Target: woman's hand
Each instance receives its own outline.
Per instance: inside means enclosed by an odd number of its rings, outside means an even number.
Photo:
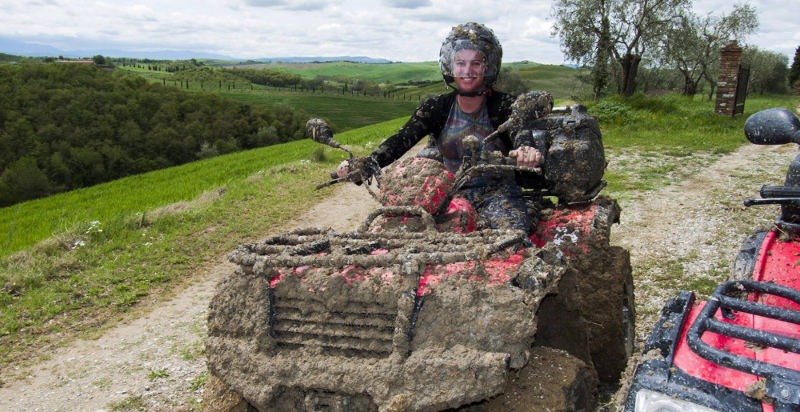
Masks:
[[[533,147],[529,146],[521,146],[514,151],[509,152],[509,156],[516,157],[517,166],[532,167],[538,167],[543,159],[542,155],[539,150]]]

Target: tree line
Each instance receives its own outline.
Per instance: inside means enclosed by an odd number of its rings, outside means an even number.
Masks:
[[[25,62],[21,64],[0,66],[0,207],[77,188],[88,186],[134,174],[181,164],[221,154],[303,138],[307,115],[290,107],[259,108],[227,100],[212,94],[186,93],[174,88],[148,82],[140,77],[102,70],[90,64],[73,64]]]
[[[592,68],[591,83],[596,98],[612,90],[627,97],[643,86],[658,87],[675,86],[686,95],[694,95],[702,89],[703,84],[708,84],[712,96],[717,81],[721,48],[733,41],[742,42],[745,37],[755,31],[759,24],[755,8],[748,4],[736,4],[730,13],[699,15],[692,11],[692,0],[556,0],[553,7],[554,31],[559,37],[566,57]],[[788,57],[778,53],[760,50],[754,47],[744,47],[742,64],[750,67],[750,82],[747,90],[763,93],[786,93],[789,87],[788,76]]]

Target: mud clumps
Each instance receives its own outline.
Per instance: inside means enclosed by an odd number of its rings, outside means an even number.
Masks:
[[[499,395],[511,372],[527,363],[536,328],[536,312],[541,301],[558,282],[564,261],[553,247],[534,255],[526,250],[519,254],[508,248],[520,244],[525,234],[492,230],[455,236],[451,234],[394,232],[341,234],[321,229],[303,229],[240,247],[229,257],[240,269],[220,283],[209,312],[209,336],[206,343],[209,371],[259,410],[314,409],[315,405],[359,405],[356,410],[443,410]],[[520,267],[526,269],[526,287],[511,286],[520,275]]]
[[[542,167],[547,189],[563,202],[572,202],[585,201],[593,198],[602,187],[602,178],[606,164],[600,129],[597,120],[588,114],[585,107],[581,105],[574,105],[568,115],[551,115],[544,117],[531,116],[525,121],[516,121],[511,129],[514,137],[515,146],[525,145],[537,148],[543,154],[544,160]],[[519,105],[518,111],[546,114],[550,111],[543,109],[547,101],[546,96],[538,94]]]
[[[560,246],[568,257],[569,265],[558,286],[557,294],[544,300],[539,311],[539,327],[536,338],[536,344],[563,349],[583,360],[594,364],[601,382],[616,382],[625,368],[628,357],[632,354],[634,337],[633,325],[635,316],[633,290],[629,253],[623,248],[608,245],[610,225],[618,220],[620,210],[613,200],[600,197],[593,224],[596,228],[582,243]],[[551,216],[557,220],[559,216]]]
[[[597,377],[593,368],[577,358],[562,350],[539,346],[534,348],[529,363],[523,368],[511,376],[502,395],[469,409],[470,412],[489,411],[498,412],[503,411],[526,412],[549,411],[557,412],[578,411],[592,412],[594,403],[594,389],[597,383]]]
[[[417,157],[410,157],[402,160],[392,167],[388,169],[383,178],[379,201],[383,206],[420,205],[429,213],[434,213],[440,210],[444,202],[450,200],[449,195],[454,183],[454,175],[446,170],[443,163],[429,159]]]

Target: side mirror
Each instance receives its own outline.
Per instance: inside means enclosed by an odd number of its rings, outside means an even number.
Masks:
[[[306,132],[309,137],[316,142],[346,151],[352,158],[352,152],[339,144],[336,140],[333,139],[333,132],[324,120],[317,118],[312,118],[307,121],[306,128]]]
[[[790,111],[784,108],[770,108],[758,112],[750,116],[746,121],[744,128],[746,137],[751,143],[763,145],[777,145],[789,143],[795,143],[800,144],[800,120]]]

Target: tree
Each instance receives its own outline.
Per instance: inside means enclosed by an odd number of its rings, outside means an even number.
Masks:
[[[742,57],[742,64],[750,68],[750,78],[748,84],[748,92],[757,92],[761,94],[768,93],[787,93],[787,87],[788,57],[780,53],[758,49],[757,47],[746,47],[743,52]]]
[[[35,159],[30,156],[26,156],[10,164],[0,175],[0,207],[10,205],[19,202],[49,195],[52,189],[52,185],[45,174],[38,166]]]
[[[794,59],[788,74],[789,86],[794,89],[796,83],[800,80],[800,46],[798,46],[795,52]]]
[[[92,59],[96,65],[102,65],[106,64],[106,60],[104,56],[98,54],[98,55],[93,56]]]
[[[522,78],[518,71],[512,69],[504,66],[501,71],[496,82],[496,88],[499,90],[512,95],[518,95],[527,92],[529,87],[527,84]]]
[[[732,40],[741,40],[744,36],[753,32],[759,25],[755,9],[748,4],[744,5],[736,5],[730,14],[717,17],[710,14],[702,18],[687,10],[667,31],[667,35],[662,39],[661,44],[663,59],[666,64],[672,65],[683,75],[684,83],[682,94],[687,95],[693,95],[697,92],[699,82],[704,79],[712,85],[712,95],[715,82],[717,64],[721,48]]]
[[[552,11],[555,18],[554,33],[560,36],[562,48],[568,58],[593,67],[593,82],[596,94],[599,87],[605,87],[607,72],[604,68],[606,59],[612,59],[619,69],[618,92],[628,97],[635,91],[636,75],[643,57],[654,52],[667,30],[689,5],[691,0],[557,0]]]

